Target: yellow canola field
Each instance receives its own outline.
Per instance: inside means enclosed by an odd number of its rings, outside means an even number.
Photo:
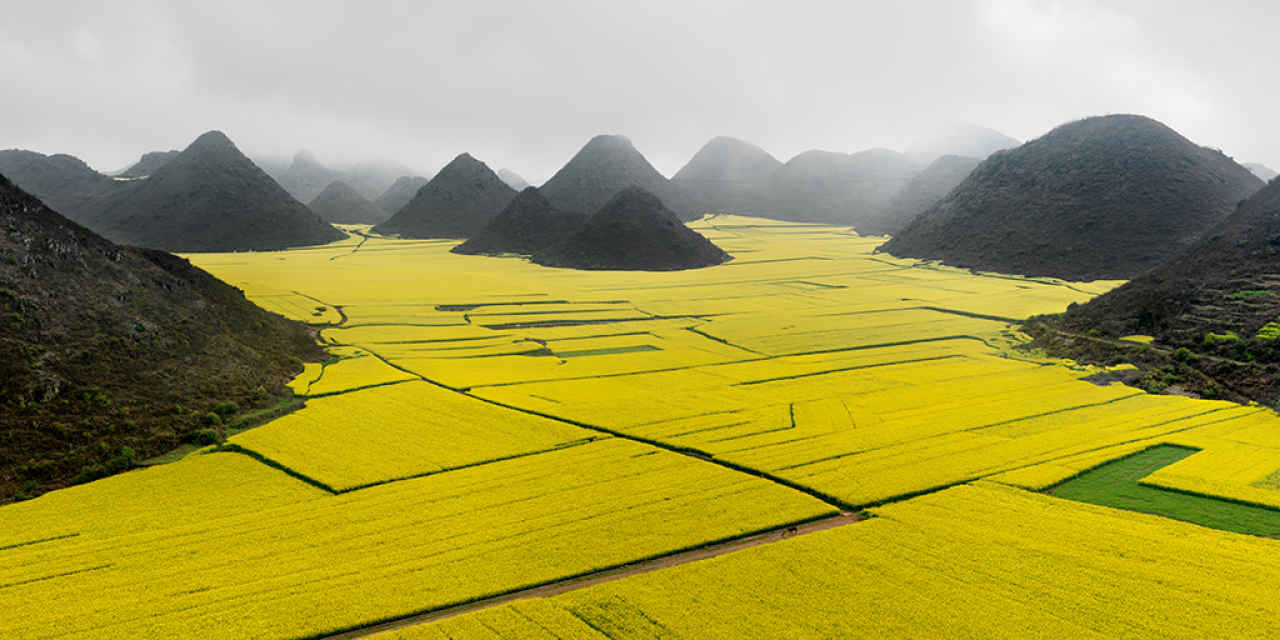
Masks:
[[[534,640],[606,640],[611,637],[634,638],[650,638],[655,636],[645,633],[651,629],[631,627],[622,631],[621,635],[611,636],[593,627],[573,612],[547,600],[531,599],[516,602],[510,605],[488,609],[464,616],[448,618],[436,623],[417,625],[369,636],[377,640],[430,640],[515,638]]]
[[[251,256],[193,256],[199,264],[251,291],[297,291],[343,308],[349,323],[322,331],[326,340],[377,355],[424,378],[471,395],[698,452],[810,487],[850,505],[865,505],[976,478],[995,477],[1012,484],[1046,485],[1077,472],[1075,459],[1125,453],[1213,422],[1230,404],[1150,395],[1120,385],[1098,386],[1078,379],[1098,370],[1067,366],[1010,348],[1026,340],[1006,320],[1056,311],[1106,291],[1118,282],[1083,283],[982,273],[872,253],[881,240],[822,225],[782,224],[733,216],[709,216],[691,225],[716,238],[736,259],[718,267],[680,272],[590,272],[537,267],[522,259],[450,255],[451,243],[369,239],[361,249],[261,255],[258,259],[274,268],[250,270]],[[1263,502],[1280,493],[1263,481],[1273,471],[1261,460],[1248,478],[1214,479],[1206,463],[1174,478],[1171,470],[1151,480],[1180,488],[1191,487]],[[1249,442],[1280,449],[1280,427]],[[323,449],[322,436],[307,451]]]
[[[1180,432],[1217,419],[1216,414],[1236,406],[1169,396],[1153,396],[1119,385],[1101,387],[1079,380],[1079,371],[983,355],[971,340],[928,346],[914,345],[699,368],[687,371],[475,389],[476,394],[679,446],[794,481],[856,505],[872,504],[903,495],[1066,458],[1089,451]]]
[[[1044,489],[1108,461],[1160,444],[1173,444],[1202,450],[1186,458],[1157,470],[1140,481],[1145,484],[1191,493],[1280,508],[1280,435],[1277,431],[1278,422],[1273,412],[1257,407],[1236,406],[1201,416],[1193,421],[1170,424],[1174,429],[1169,432],[1066,458],[1010,471],[993,476],[993,480],[1034,490]]]
[[[825,638],[850,637],[1045,638],[1269,638],[1280,631],[1280,542],[1212,530],[1156,517],[1061,500],[987,483],[961,486],[877,509],[870,520],[563,594],[549,599],[516,603],[375,637],[388,640],[549,638],[566,629],[579,638],[593,638],[589,630],[600,630],[602,637],[686,638]]]
[[[196,453],[177,463],[149,467],[49,493],[32,500],[0,507],[0,558],[4,558],[8,548],[21,544],[25,550],[45,550],[65,544],[116,537],[188,523],[212,522],[222,518],[241,515],[248,508],[266,510],[328,496],[326,492],[302,483],[245,456],[237,455],[204,455]],[[37,539],[51,541],[26,546]],[[0,589],[0,604],[6,600]]]
[[[303,409],[231,438],[229,443],[259,455],[339,492],[373,484],[580,444],[597,437],[597,433],[552,420],[503,408],[419,381],[311,399]]]
[[[321,396],[416,379],[414,375],[395,368],[364,350],[346,347],[330,347],[329,352],[337,360],[323,364],[307,363],[304,371],[289,384],[295,394],[307,396]]]
[[[383,485],[341,495],[254,505],[255,487],[224,491],[243,500],[240,512],[189,520],[179,517],[109,537],[75,538],[0,550],[0,599],[7,613],[0,617],[0,637],[11,639],[82,638],[288,638],[307,637],[468,600],[833,513],[829,505],[767,481],[633,442],[611,439],[572,448]],[[195,465],[252,462],[238,453],[216,453],[174,463],[173,468]],[[145,485],[152,492],[198,490],[198,481],[173,487]]]
[[[1116,285],[981,274],[872,253],[880,241],[837,228],[714,215],[694,224],[736,257],[721,267],[670,273],[587,272],[537,267],[524,259],[450,255],[454,242],[374,238],[283,252],[194,255],[191,259],[271,310],[317,325],[339,362],[308,368],[291,386],[308,397],[305,409],[233,438],[247,453],[215,453],[60,491],[0,512],[0,634],[2,638],[307,637],[566,577],[834,512],[833,506],[761,477],[506,407],[516,407],[687,450],[861,506],[961,483],[975,483],[878,507],[874,520],[545,600],[526,602],[403,632],[405,638],[445,629],[447,637],[536,637],[526,620],[555,636],[815,637],[918,635],[946,628],[958,637],[1271,635],[1276,619],[1276,543],[1038,496],[978,478],[1037,489],[1121,455],[1166,441],[1203,450],[1144,479],[1150,484],[1280,506],[1280,422],[1271,411],[1094,385],[1079,378],[1097,372],[1011,348],[1025,340],[1006,320],[1060,311]],[[309,485],[263,461],[340,491],[338,496]]]

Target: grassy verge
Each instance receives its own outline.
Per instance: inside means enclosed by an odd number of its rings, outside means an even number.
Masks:
[[[1141,484],[1140,480],[1157,470],[1194,454],[1196,449],[1173,445],[1158,445],[1135,454],[1106,463],[1046,490],[1050,494],[1061,498],[1160,515],[1217,529],[1241,533],[1274,537],[1280,537],[1280,510],[1218,498],[1193,494]]]
[[[289,397],[264,408],[240,414],[228,422],[225,429],[228,438],[268,422],[303,407],[305,399],[298,397]],[[185,443],[176,448],[154,457],[137,462],[139,466],[151,466],[176,462],[196,452],[211,447],[207,445]]]

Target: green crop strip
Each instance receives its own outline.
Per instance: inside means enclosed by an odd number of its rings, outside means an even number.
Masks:
[[[1149,448],[1132,455],[1102,464],[1046,490],[1050,494],[1061,498],[1164,516],[1212,528],[1241,533],[1266,536],[1280,536],[1280,509],[1180,491],[1145,484],[1140,481],[1157,470],[1190,456],[1199,450],[1192,448],[1166,444]]]

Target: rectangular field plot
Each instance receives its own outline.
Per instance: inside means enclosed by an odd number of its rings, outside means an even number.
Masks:
[[[1190,427],[1113,447],[1002,473],[991,478],[1008,484],[1037,490],[1046,488],[1119,458],[1160,445],[1172,445],[1197,450],[1194,454],[1158,469],[1140,479],[1141,485],[1280,509],[1280,421],[1272,411],[1256,407],[1234,407],[1208,414],[1187,423]]]
[[[972,341],[949,341],[932,345],[914,345],[704,367],[667,373],[474,389],[478,395],[701,452],[718,459],[781,477],[856,505],[872,504],[920,491],[1065,459],[1087,452],[1184,432],[1224,418],[1217,413],[1238,410],[1234,404],[1152,395],[1121,385],[1099,386],[1077,379],[1081,372],[983,355]]]
[[[186,523],[207,522],[242,515],[247,508],[269,509],[329,496],[326,492],[302,483],[245,456],[195,454],[178,462],[135,470],[88,484],[75,486],[49,493],[32,500],[9,505],[0,510],[0,559],[12,547],[21,545],[32,551],[44,550],[66,543],[124,536]],[[36,540],[49,540],[48,544],[29,545]],[[0,602],[4,601],[4,590],[0,588]]]
[[[1007,322],[963,316],[926,309],[904,309],[878,312],[858,312],[843,314],[827,312],[802,314],[764,313],[713,320],[700,328],[704,332],[732,344],[769,355],[788,355],[826,350],[896,344],[963,337],[978,337],[997,334],[1005,329]]]
[[[107,538],[64,540],[48,548],[32,545],[0,550],[0,598],[8,613],[0,619],[0,638],[290,638],[307,637],[465,601],[834,513],[829,505],[767,481],[633,442],[610,440],[312,500],[253,508],[212,520],[174,519],[143,530]],[[226,462],[242,460],[240,454],[220,453],[203,457]]]
[[[963,638],[1271,637],[1280,632],[1280,542],[1231,534],[1145,515],[1066,501],[986,483],[958,487],[874,510],[878,518],[535,601],[517,603],[383,636],[391,640],[549,637],[540,621],[552,620],[584,638],[597,637],[571,623],[576,620],[605,637],[724,638],[950,637]]]
[[[596,437],[597,433],[548,419],[509,410],[419,381],[311,399],[303,409],[231,438],[229,443],[258,455],[338,492],[372,484],[579,444]]]
[[[322,396],[416,379],[414,375],[395,368],[363,350],[347,347],[335,347],[328,350],[334,360],[323,364],[307,363],[304,373],[289,384],[295,394],[305,396]]]

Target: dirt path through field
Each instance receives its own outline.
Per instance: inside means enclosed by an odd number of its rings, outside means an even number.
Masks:
[[[787,525],[748,535],[669,554],[588,573],[469,602],[445,607],[323,637],[319,640],[342,640],[365,637],[379,633],[432,622],[525,599],[549,597],[599,584],[701,560],[797,536],[835,528],[865,520],[866,516],[860,513],[842,512],[838,514],[798,524]]]

